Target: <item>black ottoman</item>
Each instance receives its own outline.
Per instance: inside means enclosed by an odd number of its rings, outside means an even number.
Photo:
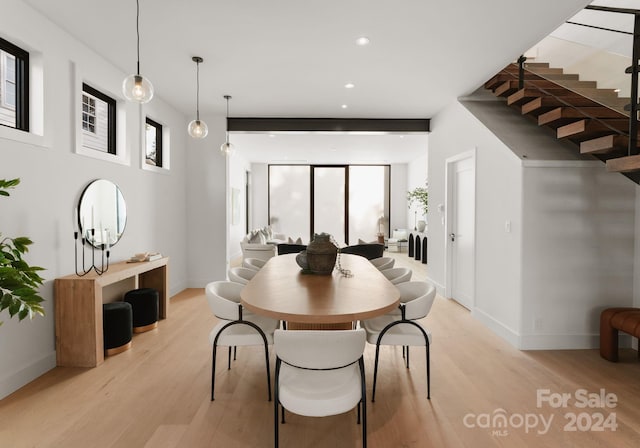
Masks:
[[[116,354],[127,350],[131,347],[132,333],[132,308],[130,304],[125,302],[115,302],[103,304],[103,334],[105,355],[107,356]]]
[[[142,288],[129,291],[124,295],[124,301],[130,303],[133,311],[133,329],[134,333],[142,333],[156,328],[159,314],[159,293],[156,289],[150,288]]]

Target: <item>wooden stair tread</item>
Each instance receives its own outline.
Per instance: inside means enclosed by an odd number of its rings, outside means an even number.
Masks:
[[[632,155],[623,157],[613,158],[606,161],[606,167],[608,172],[613,172],[626,173],[640,171],[640,155]]]
[[[607,154],[619,151],[620,152],[625,152],[627,151],[629,139],[626,135],[612,134],[589,140],[582,141],[580,144],[580,150],[581,154]]]
[[[568,104],[575,107],[600,107],[601,104],[588,98],[575,94],[570,95],[561,95],[562,101],[554,97],[547,96],[534,99],[522,105],[522,114],[537,114],[542,113],[552,108],[566,106]]]
[[[628,127],[628,120],[619,120],[615,119],[598,121],[599,120],[586,119],[573,122],[557,128],[557,139],[571,137],[572,140],[580,141],[588,140],[606,135],[614,132],[612,129],[604,124],[605,123],[615,129],[623,131]]]
[[[570,107],[558,107],[553,109],[538,116],[538,125],[550,125],[556,123],[558,126],[563,125],[578,119],[584,119],[586,116],[579,111]]]

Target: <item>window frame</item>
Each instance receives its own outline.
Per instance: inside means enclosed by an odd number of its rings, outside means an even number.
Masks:
[[[83,94],[87,93],[104,102],[107,104],[107,149],[106,153],[113,155],[117,155],[117,132],[116,109],[117,101],[113,98],[84,82],[82,84],[82,90],[80,98],[81,108],[83,103],[82,98]],[[80,129],[83,130],[83,125],[82,114],[80,117]],[[97,120],[95,124],[97,127]]]
[[[0,37],[0,50],[12,55],[15,59],[15,119],[16,123],[14,127],[4,124],[0,124],[2,126],[19,130],[29,133],[29,93],[30,89],[29,60],[29,52]],[[2,75],[2,82],[4,85],[4,69]]]
[[[145,116],[145,130],[144,161],[145,165],[154,166],[158,168],[164,168],[163,151],[164,151],[163,142],[163,125],[149,117],[150,116]],[[155,165],[147,164],[146,143],[146,125],[152,126],[155,130],[156,138],[156,154]]]

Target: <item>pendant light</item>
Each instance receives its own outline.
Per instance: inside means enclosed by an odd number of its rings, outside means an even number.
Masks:
[[[188,132],[191,137],[198,139],[202,139],[206,137],[208,133],[208,127],[205,122],[200,120],[199,113],[199,64],[203,62],[203,57],[195,56],[191,59],[196,63],[197,69],[197,79],[196,112],[196,119],[190,122],[188,126]]]
[[[226,156],[230,156],[234,153],[235,149],[233,145],[229,141],[228,121],[229,117],[229,101],[232,97],[229,95],[223,95],[226,100],[226,141],[222,144],[220,148],[221,154]]]
[[[136,0],[136,23],[137,45],[137,72],[126,77],[122,84],[123,94],[127,100],[141,103],[147,103],[152,99],[154,92],[153,86],[148,79],[140,75],[140,44],[139,21],[139,0]]]

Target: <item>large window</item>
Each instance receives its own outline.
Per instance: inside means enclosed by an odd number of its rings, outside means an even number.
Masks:
[[[145,124],[145,163],[152,166],[161,167],[163,166],[163,126],[159,123],[147,117]]]
[[[29,53],[5,40],[0,38],[0,124],[22,130],[29,131]]]
[[[116,101],[107,95],[88,85],[83,83],[82,100],[82,146],[93,150],[116,155]]]
[[[359,239],[367,242],[376,241],[379,232],[388,236],[390,180],[390,165],[369,166],[361,165],[345,166],[271,165],[269,169],[269,213],[271,226],[277,231],[293,238],[302,237],[303,241],[307,242],[312,233],[328,232],[341,244],[357,244]]]

